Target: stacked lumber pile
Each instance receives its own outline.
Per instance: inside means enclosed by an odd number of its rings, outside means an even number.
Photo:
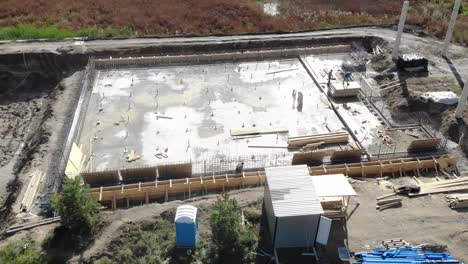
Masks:
[[[401,198],[393,198],[389,199],[377,199],[377,203],[376,208],[377,210],[382,211],[391,208],[401,207],[402,205],[401,200],[402,202]]]
[[[447,195],[446,197],[449,203],[449,207],[452,209],[457,209],[468,208],[468,193],[466,194],[459,194]]]
[[[346,143],[349,141],[349,136],[348,132],[344,131],[339,131],[341,132],[336,132],[323,134],[309,135],[294,137],[288,137],[288,148],[297,148],[314,149],[319,147],[323,144]]]
[[[417,196],[431,194],[443,193],[459,191],[461,192],[466,191],[468,191],[468,177],[460,177],[460,178],[448,180],[443,180],[430,183],[424,183],[420,184],[420,191],[417,193],[410,193],[409,196]]]

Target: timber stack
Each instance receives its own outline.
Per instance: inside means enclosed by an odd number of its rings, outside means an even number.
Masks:
[[[447,180],[443,180],[430,183],[424,183],[420,184],[420,191],[416,193],[409,193],[408,196],[417,196],[424,195],[441,193],[456,192],[461,192],[468,191],[468,177],[461,177],[455,179]]]
[[[288,138],[288,148],[316,148],[324,144],[328,144],[347,143],[349,140],[349,136],[348,132],[344,131],[339,131],[341,132],[336,132],[323,134],[307,135],[303,136],[291,137]]]

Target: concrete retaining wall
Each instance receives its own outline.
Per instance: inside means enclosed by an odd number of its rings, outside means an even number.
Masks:
[[[260,60],[282,58],[292,58],[300,55],[313,54],[345,53],[351,51],[351,45],[336,45],[334,46],[325,46],[304,48],[271,50],[228,53],[206,54],[171,56],[134,57],[120,58],[98,59],[95,60],[96,69],[108,69],[124,67],[135,67],[172,65],[210,63],[226,61],[253,60]]]

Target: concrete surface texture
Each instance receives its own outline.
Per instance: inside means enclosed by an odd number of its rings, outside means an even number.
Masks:
[[[343,100],[331,100],[337,111],[340,114],[350,130],[350,132],[354,134],[359,142],[365,147],[372,146],[381,142],[372,136],[380,128],[384,126],[362,101],[356,98],[347,98]],[[341,67],[344,61],[351,60],[351,56],[348,54],[336,54],[332,56],[328,55],[312,56],[306,56],[307,63],[311,66],[312,70],[323,90],[327,93],[328,89],[327,85],[328,81],[328,73],[332,70],[334,75],[332,82],[342,83],[338,78],[344,73]],[[353,78],[355,79],[362,74],[358,72],[353,72]]]
[[[286,151],[286,149],[253,148],[248,146],[286,146],[287,132],[233,140],[229,130],[287,128],[290,136],[295,136],[343,130],[344,126],[331,108],[325,94],[320,91],[297,59],[271,61],[164,67],[160,68],[146,68],[99,71],[95,82],[80,141],[86,147],[91,146],[91,169],[96,170],[171,162],[242,156]],[[127,151],[135,150],[142,158],[130,164],[126,161]],[[298,110],[297,100],[299,93],[303,93],[303,106],[301,111]],[[168,158],[155,155],[159,153],[164,153]]]

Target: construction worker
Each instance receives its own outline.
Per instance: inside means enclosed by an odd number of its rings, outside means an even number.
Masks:
[[[345,81],[346,81],[347,86],[349,86],[349,82],[352,78],[352,73],[350,72],[346,72],[344,75],[343,86]]]
[[[239,162],[241,163],[238,163],[236,167],[236,171],[234,172],[238,173],[242,173],[243,171],[244,162]]]
[[[331,69],[328,74],[328,88],[330,86],[331,82],[332,75],[333,73],[333,69]]]

